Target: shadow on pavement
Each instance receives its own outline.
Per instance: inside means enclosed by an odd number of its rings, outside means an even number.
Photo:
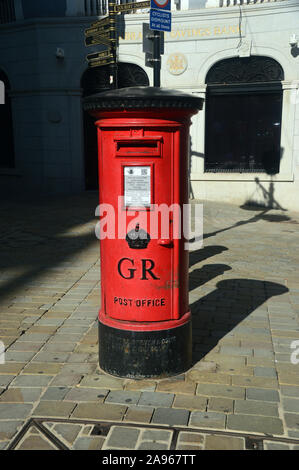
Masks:
[[[97,204],[97,193],[84,193],[83,195],[54,197],[40,200],[16,201],[5,201],[0,208],[1,223],[0,268],[2,272],[0,287],[0,299],[4,300],[9,299],[18,294],[18,290],[25,286],[37,285],[41,282],[45,283],[41,276],[50,274],[52,270],[59,269],[59,264],[71,262],[73,257],[97,241],[94,233],[95,219],[94,215]],[[66,276],[65,282],[69,281]]]
[[[189,275],[189,292],[203,285],[207,282],[211,280],[220,275],[224,275],[224,272],[233,269],[229,266],[224,264],[209,264],[201,267],[201,268],[193,270]]]
[[[235,279],[223,280],[218,282],[215,290],[192,304],[191,303],[193,338],[193,364],[200,360],[210,351],[214,348],[223,337],[230,333],[237,325],[271,297],[283,294],[289,290],[281,284],[271,282],[248,279]],[[199,285],[202,285],[203,281],[201,279]]]
[[[228,250],[228,248],[224,246],[212,245],[211,246],[207,246],[195,251],[189,253],[189,265],[190,267],[212,256],[214,256]]]

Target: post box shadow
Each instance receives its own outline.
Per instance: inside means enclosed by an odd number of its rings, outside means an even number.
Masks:
[[[254,312],[262,305],[271,298],[282,294],[288,292],[287,288],[280,284],[272,282],[249,279],[233,279],[223,280],[218,282],[214,291],[203,297],[191,304],[193,339],[193,366],[202,359],[212,350],[218,345],[221,340],[228,336],[232,338],[238,333],[237,326]]]
[[[200,269],[196,269],[189,273],[189,292],[203,285],[207,282],[211,280],[220,275],[224,274],[224,272],[233,269],[229,266],[224,264],[210,264],[202,266]]]
[[[206,246],[198,250],[189,253],[189,265],[190,267],[208,258],[216,255],[228,250],[228,248],[224,246],[218,245],[213,245],[209,246]]]

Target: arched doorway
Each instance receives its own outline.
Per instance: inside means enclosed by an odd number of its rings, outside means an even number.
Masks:
[[[94,124],[94,119],[86,112],[83,113],[84,137],[85,174],[85,184],[86,190],[94,190],[98,188],[98,168],[97,145],[97,139],[96,128]],[[110,75],[109,66],[95,68],[90,68],[82,75],[81,86],[83,90],[83,97],[109,90],[109,77]],[[149,86],[149,81],[148,77],[143,69],[135,64],[125,63],[118,63],[118,88],[122,88],[136,86]]]
[[[282,100],[283,95],[281,82],[284,78],[284,73],[281,65],[272,58],[260,56],[253,56],[246,58],[234,58],[222,60],[214,65],[209,71],[206,78],[207,89],[205,138],[205,172],[224,173],[265,173],[273,175],[279,173],[281,150],[280,144],[281,134]]]
[[[0,161],[0,168],[14,168],[15,164],[14,143],[12,112],[11,99],[9,95],[10,86],[9,81],[5,73],[0,70],[0,81],[4,82],[5,92],[5,99],[4,104],[0,104],[0,140],[1,144]]]

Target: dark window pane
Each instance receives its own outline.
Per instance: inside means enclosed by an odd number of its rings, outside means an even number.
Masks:
[[[280,156],[281,152],[280,145],[282,101],[282,92],[265,93],[251,92],[249,88],[248,94],[232,94],[218,95],[207,94],[206,129],[205,172],[265,172],[269,174],[275,174],[279,172]]]

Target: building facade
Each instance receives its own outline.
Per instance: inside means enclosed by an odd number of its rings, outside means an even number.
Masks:
[[[165,51],[162,58],[161,87],[178,89],[204,98],[204,109],[193,118],[190,141],[190,164],[191,196],[195,198],[225,201],[238,204],[251,203],[299,211],[299,0],[172,0],[172,31],[165,34]],[[96,135],[91,118],[82,111],[82,96],[107,89],[110,85],[107,67],[88,69],[85,58],[88,53],[103,50],[104,46],[84,47],[84,30],[99,17],[108,13],[105,0],[54,0],[46,6],[34,0],[0,0],[0,78],[6,87],[6,105],[0,105],[1,139],[4,144],[0,156],[0,191],[21,192],[25,191],[49,193],[74,192],[96,188],[97,176]],[[119,15],[119,87],[138,85],[152,85],[153,70],[146,66],[142,45],[142,24],[149,21],[149,10],[138,10],[133,14]]]

